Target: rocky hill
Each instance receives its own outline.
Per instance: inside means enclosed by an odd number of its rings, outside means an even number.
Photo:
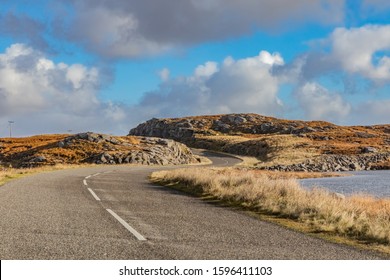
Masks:
[[[7,166],[11,165],[15,167],[32,167],[45,165],[64,164],[81,164],[85,163],[104,164],[132,164],[155,165],[169,165],[199,163],[200,161],[199,157],[193,155],[190,149],[183,144],[167,139],[129,136],[125,137],[118,137],[102,134],[88,132],[72,135],[45,135],[23,138],[12,138],[0,139],[0,163]]]
[[[253,114],[229,114],[227,115],[202,116],[168,119],[152,119],[139,125],[130,131],[129,135],[150,136],[173,139],[194,147],[211,149],[241,155],[255,157],[259,159],[258,167],[263,169],[297,171],[337,171],[379,169],[388,169],[390,165],[390,125],[360,126],[339,126],[331,123],[320,121],[307,121],[285,120]]]

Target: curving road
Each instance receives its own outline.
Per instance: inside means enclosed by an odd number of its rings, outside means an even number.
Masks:
[[[333,244],[292,231],[270,223],[264,222],[228,208],[214,206],[179,192],[150,184],[147,177],[152,171],[176,167],[148,167],[102,166],[98,167],[74,169],[39,174],[11,182],[0,188],[0,259],[377,259],[381,256],[343,246]],[[207,153],[214,165],[223,166],[232,165],[240,161],[232,157]]]

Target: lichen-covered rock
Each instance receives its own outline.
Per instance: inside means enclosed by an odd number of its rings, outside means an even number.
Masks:
[[[102,164],[122,164],[127,163],[149,165],[166,165],[170,164],[174,165],[183,164],[199,163],[198,157],[194,155],[188,147],[173,140],[150,137],[137,137],[138,143],[131,145],[124,140],[113,136],[88,132],[86,133],[76,134],[65,139],[65,146],[69,147],[80,141],[87,141],[95,144],[103,144],[105,150],[91,155],[83,160],[83,162]]]
[[[120,151],[116,151],[106,152],[92,156],[86,159],[85,162],[100,164],[120,164],[125,163],[149,165],[173,165],[197,163],[200,162],[199,158],[193,154],[189,148],[183,144],[167,139],[143,137],[140,140],[140,149],[136,150]]]
[[[46,145],[35,148],[27,149],[18,153],[11,153],[6,156],[2,156],[0,160],[18,167],[34,167],[44,165],[53,165],[58,163],[65,164],[78,164],[82,163],[105,164],[131,164],[154,165],[168,165],[191,164],[200,162],[200,158],[194,155],[188,147],[173,140],[150,137],[118,137],[110,135],[89,132],[68,136]]]
[[[381,164],[390,161],[390,153],[381,153],[379,154],[353,155],[323,155],[315,159],[306,160],[306,161],[298,164],[284,165],[277,165],[265,167],[261,167],[261,169],[283,171],[325,172],[351,171],[366,170],[372,170],[383,169]]]
[[[225,115],[170,119],[158,119],[154,118],[145,122],[130,130],[129,135],[148,136],[167,138],[178,140],[185,143],[190,139],[194,138],[196,134],[209,135],[215,135],[221,133],[227,134],[234,133],[265,134],[300,134],[325,131],[333,129],[338,126],[324,122],[318,122],[315,127],[308,126],[306,122],[302,121],[290,121],[277,119],[254,114],[229,114]]]

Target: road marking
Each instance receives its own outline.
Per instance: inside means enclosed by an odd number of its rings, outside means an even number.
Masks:
[[[88,185],[85,179],[84,178],[83,183],[86,187]]]
[[[88,188],[89,191],[92,195],[97,201],[102,201],[100,199],[95,193],[92,189]]]
[[[92,175],[90,176],[93,177],[100,175],[102,173],[98,172],[100,173],[96,173]]]
[[[90,175],[86,177],[84,178],[87,179],[91,178],[91,175]]]
[[[133,228],[125,221],[113,211],[110,209],[105,209],[117,220],[130,232],[140,241],[146,241],[146,238],[144,237]]]

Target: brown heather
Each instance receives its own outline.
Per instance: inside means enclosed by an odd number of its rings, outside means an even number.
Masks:
[[[332,193],[322,189],[307,190],[301,187],[295,179],[270,177],[266,174],[256,174],[244,171],[238,172],[230,168],[221,169],[201,168],[154,172],[151,180],[160,182],[165,185],[170,184],[179,184],[188,191],[209,195],[219,199],[251,210],[279,216],[304,223],[314,232],[322,232],[340,235],[346,237],[372,243],[379,243],[385,245],[390,245],[390,199],[378,199],[363,195],[357,195],[341,198]]]

